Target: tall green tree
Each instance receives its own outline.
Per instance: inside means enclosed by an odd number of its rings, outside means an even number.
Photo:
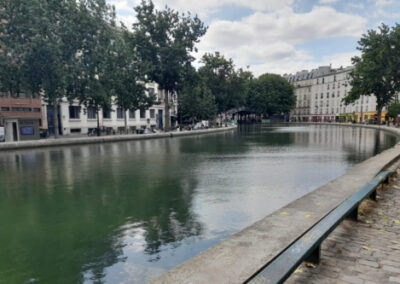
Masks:
[[[145,86],[146,80],[144,72],[145,68],[136,53],[130,49],[130,41],[134,40],[127,29],[123,27],[118,31],[116,31],[116,39],[112,46],[112,56],[109,57],[110,61],[110,73],[109,71],[110,86],[113,96],[115,96],[115,102],[123,111],[125,126],[125,132],[128,131],[126,110],[134,111],[139,110],[145,110],[157,103],[155,95],[148,92],[146,94],[146,88]]]
[[[184,81],[182,90],[179,91],[178,101],[179,103],[179,115],[181,119],[185,120],[189,120],[193,122],[200,120],[209,120],[214,119],[217,113],[217,106],[215,102],[215,98],[212,94],[207,82],[201,77],[197,71],[193,68],[191,72],[189,72]]]
[[[390,104],[388,108],[388,116],[392,118],[397,119],[398,115],[400,115],[400,103],[398,102],[394,102]]]
[[[207,83],[215,99],[218,109],[218,113],[222,113],[230,109],[239,107],[245,105],[248,84],[253,75],[250,72],[241,70],[243,69],[236,70],[232,59],[227,59],[217,51],[213,54],[208,53],[203,56],[201,61],[204,65],[199,68],[199,73]]]
[[[53,107],[54,133],[57,138],[59,134],[58,117],[58,106],[64,97],[68,97],[68,91],[74,83],[74,73],[76,54],[80,44],[78,34],[76,30],[76,24],[79,20],[79,7],[77,2],[73,0],[59,1],[39,0],[36,8],[36,12],[30,16],[36,17],[40,21],[33,27],[37,35],[31,39],[31,48],[30,53],[27,58],[27,64],[28,82],[31,83],[31,90],[39,90],[46,102]]]
[[[167,132],[170,128],[170,95],[175,93],[179,88],[179,82],[181,82],[188,68],[194,60],[194,58],[191,53],[198,50],[194,46],[206,32],[207,29],[201,20],[196,16],[181,14],[167,7],[161,11],[156,10],[152,1],[142,0],[141,4],[135,8],[137,18],[137,22],[133,24],[133,30],[136,38],[135,43],[132,47],[147,64],[147,74],[149,79],[156,82],[164,92],[164,105],[165,103],[164,116],[165,129]]]
[[[115,12],[112,6],[107,5],[104,0],[81,0],[79,7],[78,19],[75,25],[75,29],[78,34],[80,46],[75,55],[75,63],[73,72],[72,72],[74,80],[69,90],[68,97],[71,102],[77,100],[87,108],[91,108],[96,112],[97,122],[97,135],[100,135],[100,108],[105,112],[111,111],[113,79],[115,75],[111,64],[115,58],[115,53],[114,46],[117,39],[115,16]]]
[[[249,88],[247,107],[249,110],[259,114],[264,114],[269,115],[287,113],[295,106],[295,98],[293,86],[282,77],[274,74],[265,74],[251,81]]]
[[[381,124],[381,115],[383,107],[387,106],[393,99],[395,95],[400,89],[400,80],[398,64],[399,64],[400,32],[400,27],[398,26],[391,28],[383,24],[376,30],[370,30],[362,36],[358,43],[358,48],[361,52],[361,56],[356,56],[351,59],[355,66],[354,70],[350,73],[350,82],[352,89],[344,99],[345,104],[349,104],[357,100],[363,95],[370,96],[375,95],[377,103],[377,109],[378,123]]]
[[[38,0],[4,0],[0,2],[0,91],[10,94],[12,96],[18,96],[21,92],[26,92],[30,84],[26,80],[28,75],[26,71],[27,66],[26,61],[31,47],[30,42],[36,35],[37,20],[41,20],[35,17],[38,11]],[[38,92],[37,87],[34,91]]]

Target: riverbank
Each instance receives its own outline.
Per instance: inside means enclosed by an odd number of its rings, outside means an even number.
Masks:
[[[300,283],[338,283],[349,284],[354,283],[358,284],[377,283],[400,283],[400,179],[397,177],[392,180],[394,182],[386,189],[378,190],[378,202],[370,201],[363,215],[360,216],[358,222],[346,220],[323,242],[321,250],[321,263],[317,266],[308,266],[304,264],[299,267],[296,271],[285,283],[291,284]]]
[[[311,123],[303,122],[297,122],[295,123],[290,123],[288,124],[297,125],[324,125],[337,126],[356,127],[360,127],[374,129],[383,130],[391,133],[395,135],[400,138],[400,128],[394,127],[396,126],[377,125],[363,124],[343,123],[327,123],[323,122],[319,123],[309,122]]]
[[[297,239],[317,223],[331,211],[367,183],[382,170],[387,167],[398,167],[397,161],[400,156],[400,144],[357,165],[341,176],[269,215],[268,216],[177,267],[171,270],[151,283],[244,283],[278,255]],[[392,127],[372,125],[342,124],[327,124],[333,126],[364,127],[388,131],[400,138],[400,130]],[[321,123],[317,125],[325,125]]]
[[[0,143],[0,151],[26,149],[36,148],[53,147],[65,146],[82,145],[117,142],[128,141],[143,140],[165,138],[170,138],[188,136],[207,134],[218,133],[227,131],[231,131],[237,128],[237,126],[231,126],[227,127],[209,129],[175,132],[157,133],[151,134],[143,134],[121,135],[110,136],[90,137],[68,138],[51,139],[41,140],[26,141],[12,142]]]

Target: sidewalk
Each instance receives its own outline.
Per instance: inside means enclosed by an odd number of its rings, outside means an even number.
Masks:
[[[322,243],[322,252],[321,263],[314,267],[303,263],[289,279],[284,283],[341,283],[345,284],[349,283],[362,284],[377,283],[381,284],[386,283],[400,283],[400,178],[396,178],[387,190],[378,190],[378,202],[369,202],[371,211],[360,217],[358,222],[346,220]]]
[[[167,138],[187,136],[216,133],[233,130],[237,128],[237,126],[227,126],[227,127],[203,129],[199,130],[164,132],[148,134],[135,134],[117,135],[82,137],[62,137],[58,139],[48,139],[24,141],[0,143],[0,151],[37,148],[46,147],[68,146],[75,145],[82,145],[89,144],[104,143],[128,141],[152,139],[163,138]]]

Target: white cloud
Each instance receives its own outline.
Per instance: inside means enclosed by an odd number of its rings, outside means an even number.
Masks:
[[[170,7],[184,12],[189,11],[193,14],[198,14],[202,17],[207,17],[210,13],[214,13],[226,6],[235,6],[247,8],[258,11],[275,11],[289,6],[293,4],[294,0],[267,0],[269,1],[261,0],[220,0],[218,1],[212,0],[156,0],[154,2],[157,6],[161,8],[167,5]]]
[[[302,70],[309,70],[317,68],[319,66],[326,66],[331,64],[333,68],[337,68],[341,66],[345,67],[351,65],[351,58],[360,54],[356,50],[355,52],[343,53],[339,53],[323,57],[321,60],[316,60],[309,56],[294,58],[288,58],[281,60],[278,62],[266,62],[262,64],[256,65],[251,66],[250,69],[254,74],[259,75],[265,73],[275,73],[283,75],[285,73],[295,73]]]
[[[283,73],[314,68],[321,64],[326,65],[330,63],[336,66],[349,65],[352,54],[337,54],[317,60],[308,50],[298,48],[298,45],[314,40],[324,38],[346,37],[347,36],[359,38],[365,30],[367,20],[358,15],[350,13],[339,12],[328,6],[316,6],[306,13],[296,13],[291,7],[295,0],[256,0],[252,1],[244,0],[205,0],[201,1],[195,0],[153,0],[158,9],[162,9],[167,5],[172,8],[183,12],[188,10],[203,17],[209,18],[209,30],[198,45],[199,51],[196,55],[197,59],[207,52],[213,53],[217,51],[221,52],[225,57],[234,59],[235,64],[239,67],[251,66],[251,70],[257,75],[267,72]],[[141,0],[106,0],[110,3],[115,5],[119,19],[126,23],[129,28],[135,20],[133,8]],[[228,6],[249,8],[256,11],[249,16],[235,21],[230,21],[214,19],[210,15]],[[319,3],[327,4],[336,2],[336,0],[320,0]],[[378,0],[382,6],[388,5],[391,0]]]
[[[320,0],[319,3],[322,4],[333,4],[339,1],[337,0]]]
[[[199,45],[200,55],[204,52],[210,52],[219,51],[227,57],[232,57],[239,67],[253,65],[251,69],[257,73],[272,72],[284,73],[288,67],[291,71],[294,65],[298,68],[313,63],[313,58],[307,51],[297,49],[295,45],[322,38],[332,38],[346,36],[359,37],[365,29],[367,21],[359,16],[339,12],[329,7],[314,7],[309,13],[296,13],[290,8],[268,13],[257,12],[239,21],[216,21],[211,23],[207,33]],[[264,70],[265,66],[271,70]]]

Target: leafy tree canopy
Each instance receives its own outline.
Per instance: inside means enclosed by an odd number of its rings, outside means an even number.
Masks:
[[[358,43],[359,45],[357,49],[361,51],[361,56],[356,56],[351,59],[356,68],[350,74],[351,78],[350,83],[352,88],[348,95],[344,98],[344,103],[349,104],[359,99],[361,95],[375,95],[377,100],[378,121],[380,121],[381,112],[383,107],[387,106],[392,100],[396,92],[400,91],[400,72],[398,67],[400,62],[399,56],[400,42],[400,25],[391,28],[383,23],[377,30],[370,30],[362,36]]]
[[[260,114],[267,114],[269,115],[285,113],[289,112],[295,104],[295,99],[293,86],[282,77],[274,74],[265,74],[251,81],[247,101],[247,105],[248,109]]]

